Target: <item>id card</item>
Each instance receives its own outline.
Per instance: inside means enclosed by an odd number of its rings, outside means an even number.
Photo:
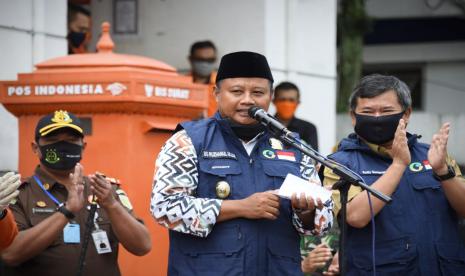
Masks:
[[[64,227],[63,232],[64,243],[69,243],[73,244],[80,243],[80,225],[75,223],[69,223]]]
[[[109,241],[106,231],[102,230],[96,230],[92,232],[93,241],[98,254],[103,254],[112,252]]]

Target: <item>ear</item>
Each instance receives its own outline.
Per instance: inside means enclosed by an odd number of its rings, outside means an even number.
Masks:
[[[404,114],[403,117],[404,120],[407,125],[408,123],[412,112],[412,108],[410,107],[406,109]]]
[[[349,114],[351,118],[351,122],[353,127],[355,127],[356,122],[355,113],[354,111],[349,111]]]
[[[41,157],[41,153],[38,145],[37,142],[33,141],[32,143],[31,141],[31,148],[34,154],[40,159]]]
[[[86,149],[87,143],[88,142],[83,141],[83,146],[82,147],[83,151]]]
[[[214,89],[213,91],[216,102],[217,104],[219,101],[219,94],[220,92],[217,86],[215,85]]]

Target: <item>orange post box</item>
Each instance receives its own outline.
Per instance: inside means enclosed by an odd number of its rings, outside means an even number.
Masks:
[[[170,136],[172,131],[179,122],[202,117],[206,112],[208,104],[207,86],[192,83],[189,77],[179,75],[173,67],[159,61],[139,56],[118,54],[113,52],[114,45],[109,34],[110,25],[106,22],[102,26],[102,36],[97,45],[98,53],[70,55],[49,60],[36,65],[37,69],[31,73],[19,73],[17,81],[0,81],[0,101],[6,109],[18,118],[19,126],[19,170],[24,176],[31,175],[38,161],[31,151],[30,143],[34,138],[34,130],[39,118],[58,109],[67,110],[74,113],[84,121],[87,145],[83,155],[82,163],[86,174],[93,173],[97,170],[120,180],[122,187],[128,194],[136,212],[145,222],[150,231],[152,239],[152,251],[144,257],[133,256],[121,248],[119,262],[123,275],[166,275],[168,255],[168,231],[156,224],[149,211],[154,166],[156,157],[162,145]]]

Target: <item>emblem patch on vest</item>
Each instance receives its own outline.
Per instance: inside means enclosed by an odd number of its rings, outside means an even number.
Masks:
[[[274,152],[274,151],[267,149],[265,149],[262,153],[264,157],[268,158],[269,159],[274,159],[276,156]]]
[[[235,154],[231,152],[227,151],[203,151],[202,153],[202,157],[208,159],[232,159],[237,160],[237,158]]]
[[[428,160],[424,160],[421,162],[414,162],[410,163],[409,168],[410,171],[413,172],[419,172],[425,170],[431,170],[432,168]]]
[[[229,183],[225,181],[219,181],[216,185],[216,194],[218,198],[223,199],[227,198],[229,196],[231,189]]]
[[[273,149],[279,150],[283,150],[283,145],[281,141],[275,138],[270,138],[269,141],[270,144]]]
[[[295,153],[291,151],[286,151],[278,150],[277,149],[276,154],[278,158],[278,159],[292,161],[296,162]]]

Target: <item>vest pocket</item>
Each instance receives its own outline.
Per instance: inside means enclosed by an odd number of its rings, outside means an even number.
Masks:
[[[183,234],[176,234],[177,237],[182,239],[177,239],[176,244],[178,248],[184,256],[182,259],[178,259],[180,263],[173,263],[180,275],[243,275],[244,271],[245,251],[244,253],[245,239],[239,225],[217,224],[211,234],[206,238],[201,238]],[[185,262],[180,261],[184,258]]]
[[[283,240],[283,238],[278,239],[271,237],[268,240],[268,266],[267,275],[271,276],[274,275],[278,276],[279,275],[302,275],[301,266],[301,261],[298,242],[289,241]]]
[[[419,193],[416,197],[422,207],[422,209],[429,213],[438,212],[443,210],[447,210],[449,205],[447,200],[441,187],[440,182],[434,179],[430,170],[426,172],[416,173],[411,175],[410,178],[411,183],[415,191]]]
[[[212,160],[199,158],[199,178],[198,180],[199,184],[197,188],[197,196],[211,198],[219,198],[216,187],[219,181],[225,181],[229,187],[230,191],[229,195],[225,198],[220,199],[234,199],[247,197],[243,194],[240,193],[246,192],[240,189],[240,184],[234,183],[242,172],[240,165],[236,160],[222,159],[216,159]]]
[[[296,162],[284,161],[275,161],[263,160],[263,170],[266,175],[273,179],[273,187],[270,189],[279,189],[281,186],[288,173],[290,173],[296,176],[300,177],[300,164]]]
[[[452,275],[456,276],[465,275],[465,248],[462,244],[450,243],[436,243],[435,248],[436,246],[436,251],[438,255],[439,262],[441,274],[445,276]]]
[[[376,243],[376,271],[377,275],[407,275],[411,276],[416,275],[420,275],[418,261],[418,253],[416,244],[409,242],[408,238],[400,238],[398,239],[385,241]],[[372,258],[371,243],[364,243],[360,246],[355,245],[350,250],[350,255],[348,259],[357,270],[357,275],[373,275]]]

